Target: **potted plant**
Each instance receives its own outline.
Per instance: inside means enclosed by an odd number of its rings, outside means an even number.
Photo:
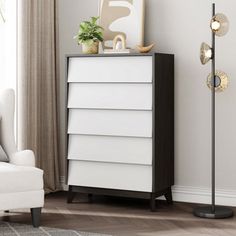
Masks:
[[[91,17],[91,20],[89,21],[83,21],[80,25],[79,31],[77,35],[75,37],[77,41],[77,43],[82,45],[82,52],[85,54],[97,54],[98,52],[99,46],[99,42],[102,42],[103,40],[103,28],[97,24],[97,21],[99,17]]]

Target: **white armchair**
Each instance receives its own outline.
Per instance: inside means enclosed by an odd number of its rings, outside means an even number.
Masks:
[[[41,210],[44,204],[43,175],[43,171],[35,167],[35,158],[34,153],[30,150],[18,151],[16,147],[14,135],[14,118],[15,100],[14,91],[10,89],[0,92],[0,143],[7,154],[10,162],[0,162],[0,211],[6,211],[14,209],[29,208],[31,209],[32,222],[34,227],[38,227],[40,224],[40,220]]]

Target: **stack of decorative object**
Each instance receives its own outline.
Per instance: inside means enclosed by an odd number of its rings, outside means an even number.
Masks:
[[[200,51],[200,59],[203,65],[212,60],[212,72],[208,75],[207,82],[208,87],[211,89],[212,93],[211,99],[212,103],[212,163],[212,202],[210,206],[200,207],[194,210],[194,215],[199,216],[197,217],[216,219],[227,218],[233,216],[233,211],[229,208],[220,206],[216,206],[215,201],[215,141],[216,137],[215,126],[215,92],[221,92],[225,90],[228,86],[228,76],[224,72],[216,70],[215,65],[216,57],[215,36],[223,37],[229,30],[229,23],[227,17],[223,14],[219,13],[215,15],[215,4],[213,4],[212,9],[212,18],[210,24],[211,29],[212,33],[212,45],[211,47],[205,43],[202,43]]]
[[[76,37],[78,44],[82,44],[82,49],[83,53],[88,54],[97,54],[99,51],[99,42],[102,42],[103,53],[129,53],[134,52],[147,53],[153,49],[154,43],[146,47],[143,45],[144,41],[144,18],[145,0],[139,0],[127,1],[123,0],[119,1],[109,0],[101,0],[100,7],[100,15],[99,17],[92,17],[91,21],[85,21],[80,24],[80,29]],[[99,26],[97,23],[98,18],[99,18]]]

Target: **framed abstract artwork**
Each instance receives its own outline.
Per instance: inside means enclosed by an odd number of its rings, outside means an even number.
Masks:
[[[112,42],[114,38],[118,35],[123,35],[126,41],[127,47],[133,49],[138,45],[143,45],[144,37],[144,22],[145,4],[145,0],[100,0],[100,7],[99,12],[100,20],[100,24],[104,29],[104,48],[112,47]]]

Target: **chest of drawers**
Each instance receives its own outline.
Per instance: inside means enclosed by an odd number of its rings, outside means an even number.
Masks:
[[[150,199],[151,209],[155,211],[155,199],[164,194],[168,201],[172,203],[171,188],[174,182],[174,56],[165,54],[128,54],[126,55],[98,55],[94,56],[78,55],[68,55],[66,59],[67,67],[67,118],[67,135],[68,183],[69,187],[68,202],[72,201],[75,192],[144,198]]]

